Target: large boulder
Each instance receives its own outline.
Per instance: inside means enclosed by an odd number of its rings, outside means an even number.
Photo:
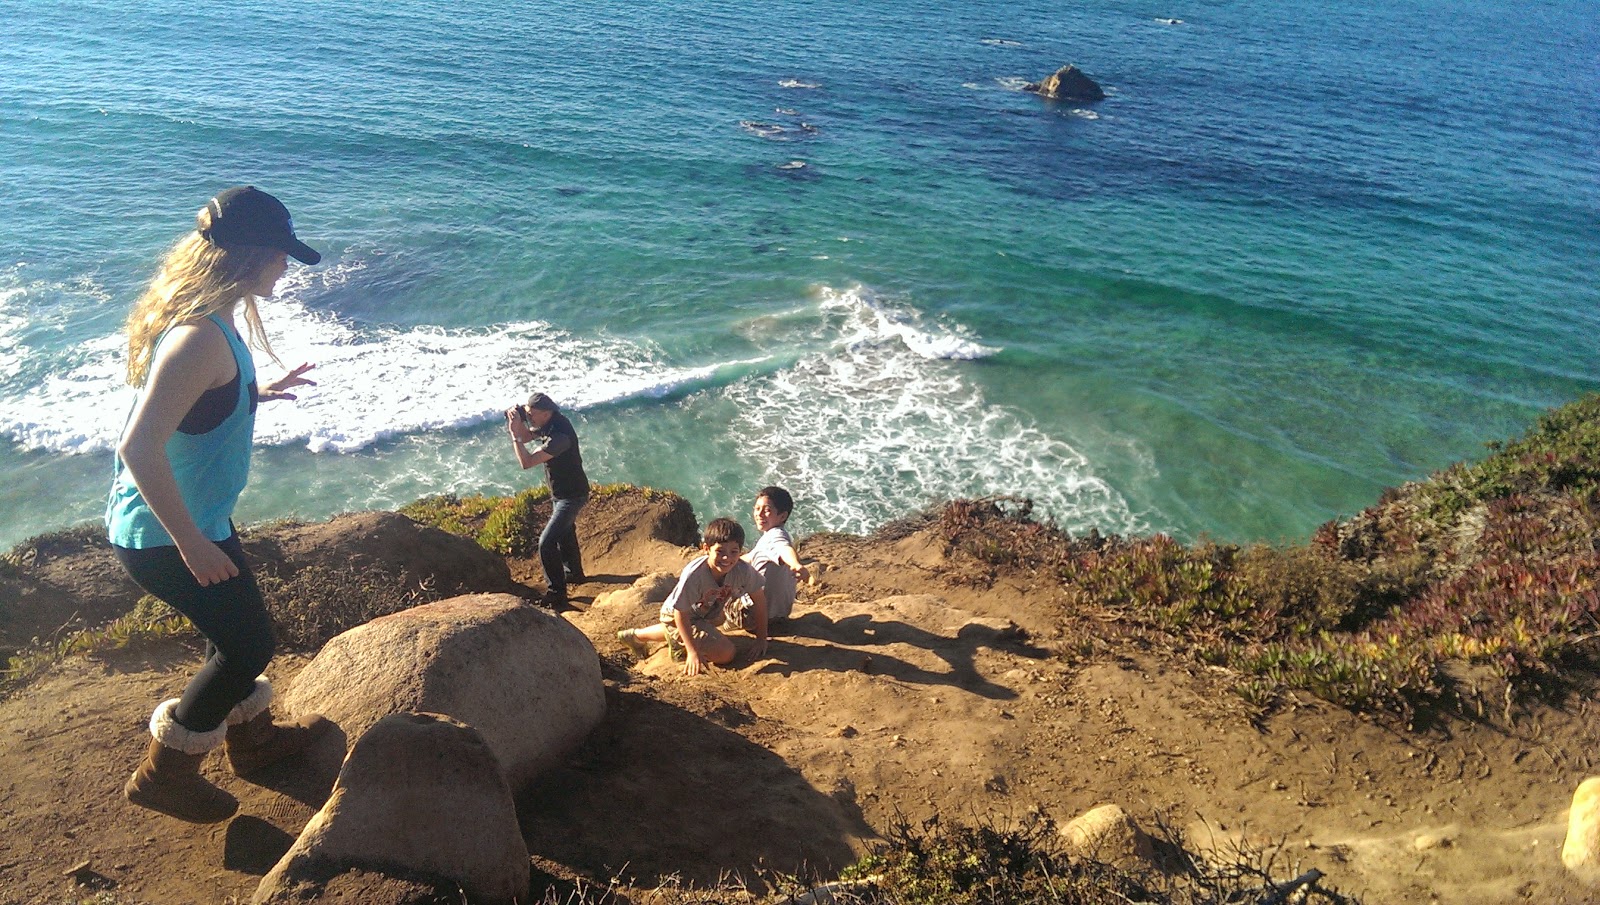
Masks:
[[[386,716],[361,736],[348,757],[325,805],[308,823],[295,843],[263,880],[252,900],[255,905],[283,905],[326,899],[336,878],[370,887],[377,877],[436,878],[458,884],[473,902],[504,904],[526,899],[530,873],[529,856],[521,837],[512,795],[492,751],[477,730],[438,714],[412,713]]]
[[[558,616],[505,593],[460,596],[382,617],[333,638],[299,674],[283,703],[292,714],[320,713],[337,722],[349,738],[356,738],[387,715],[412,711],[440,713],[477,728],[497,758],[511,787],[517,791],[577,746],[603,719],[605,702],[598,655],[582,632]]]
[[[1057,100],[1088,102],[1103,100],[1106,96],[1104,89],[1073,65],[1065,65],[1039,83],[1027,83],[1025,89],[1050,99]]]

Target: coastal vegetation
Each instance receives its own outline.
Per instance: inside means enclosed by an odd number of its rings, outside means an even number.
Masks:
[[[416,521],[475,541],[487,550],[506,556],[526,557],[532,555],[549,508],[550,489],[543,483],[510,496],[474,496],[438,495],[422,498],[401,508],[399,512]],[[608,499],[631,494],[647,501],[666,497],[681,500],[675,493],[620,483],[591,485],[590,500]]]
[[[1545,414],[1523,438],[1492,445],[1485,460],[1457,465],[1385,493],[1377,503],[1347,520],[1328,522],[1303,546],[1180,543],[1168,537],[1069,536],[1031,518],[1030,501],[1001,498],[957,501],[928,516],[953,549],[966,555],[957,575],[968,583],[992,581],[1005,571],[1022,571],[1061,587],[1078,653],[1090,654],[1122,639],[1167,648],[1231,672],[1237,693],[1263,709],[1287,694],[1298,689],[1358,710],[1386,711],[1409,718],[1442,705],[1482,710],[1489,698],[1506,711],[1525,696],[1560,691],[1575,670],[1593,671],[1600,646],[1600,396],[1591,396]],[[1492,695],[1468,675],[1497,685]]]

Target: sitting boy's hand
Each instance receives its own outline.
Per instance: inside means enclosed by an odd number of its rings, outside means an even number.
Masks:
[[[768,647],[768,640],[758,638],[751,651],[752,660],[759,660],[766,654]]]
[[[683,671],[686,676],[694,676],[700,674],[704,668],[701,660],[697,652],[691,648],[686,651],[686,660]]]

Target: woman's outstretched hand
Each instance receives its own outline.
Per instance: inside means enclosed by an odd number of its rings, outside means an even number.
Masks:
[[[259,401],[287,400],[292,401],[298,397],[287,390],[302,386],[315,386],[316,382],[301,376],[315,366],[310,363],[303,363],[290,371],[283,377],[265,386],[259,394]]]

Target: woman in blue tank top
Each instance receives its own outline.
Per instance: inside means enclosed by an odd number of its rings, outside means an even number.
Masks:
[[[276,198],[250,185],[219,192],[197,215],[197,228],[176,243],[128,318],[129,383],[141,389],[116,449],[115,471],[105,519],[117,558],[140,586],[187,616],[208,640],[206,661],[181,696],[158,704],[149,724],[152,738],[147,755],[125,786],[125,796],[136,804],[191,822],[218,822],[234,814],[236,798],[200,776],[199,765],[209,751],[224,744],[234,773],[245,775],[299,752],[332,726],[318,715],[293,723],[275,722],[269,707],[273,690],[261,674],[273,655],[275,642],[269,616],[230,519],[248,474],[257,401],[296,398],[288,391],[311,384],[305,363],[258,391],[253,360],[234,319],[241,312],[253,342],[276,361],[263,332],[255,300],[270,297],[291,256],[306,264],[317,264],[321,256],[296,238],[288,211]]]

